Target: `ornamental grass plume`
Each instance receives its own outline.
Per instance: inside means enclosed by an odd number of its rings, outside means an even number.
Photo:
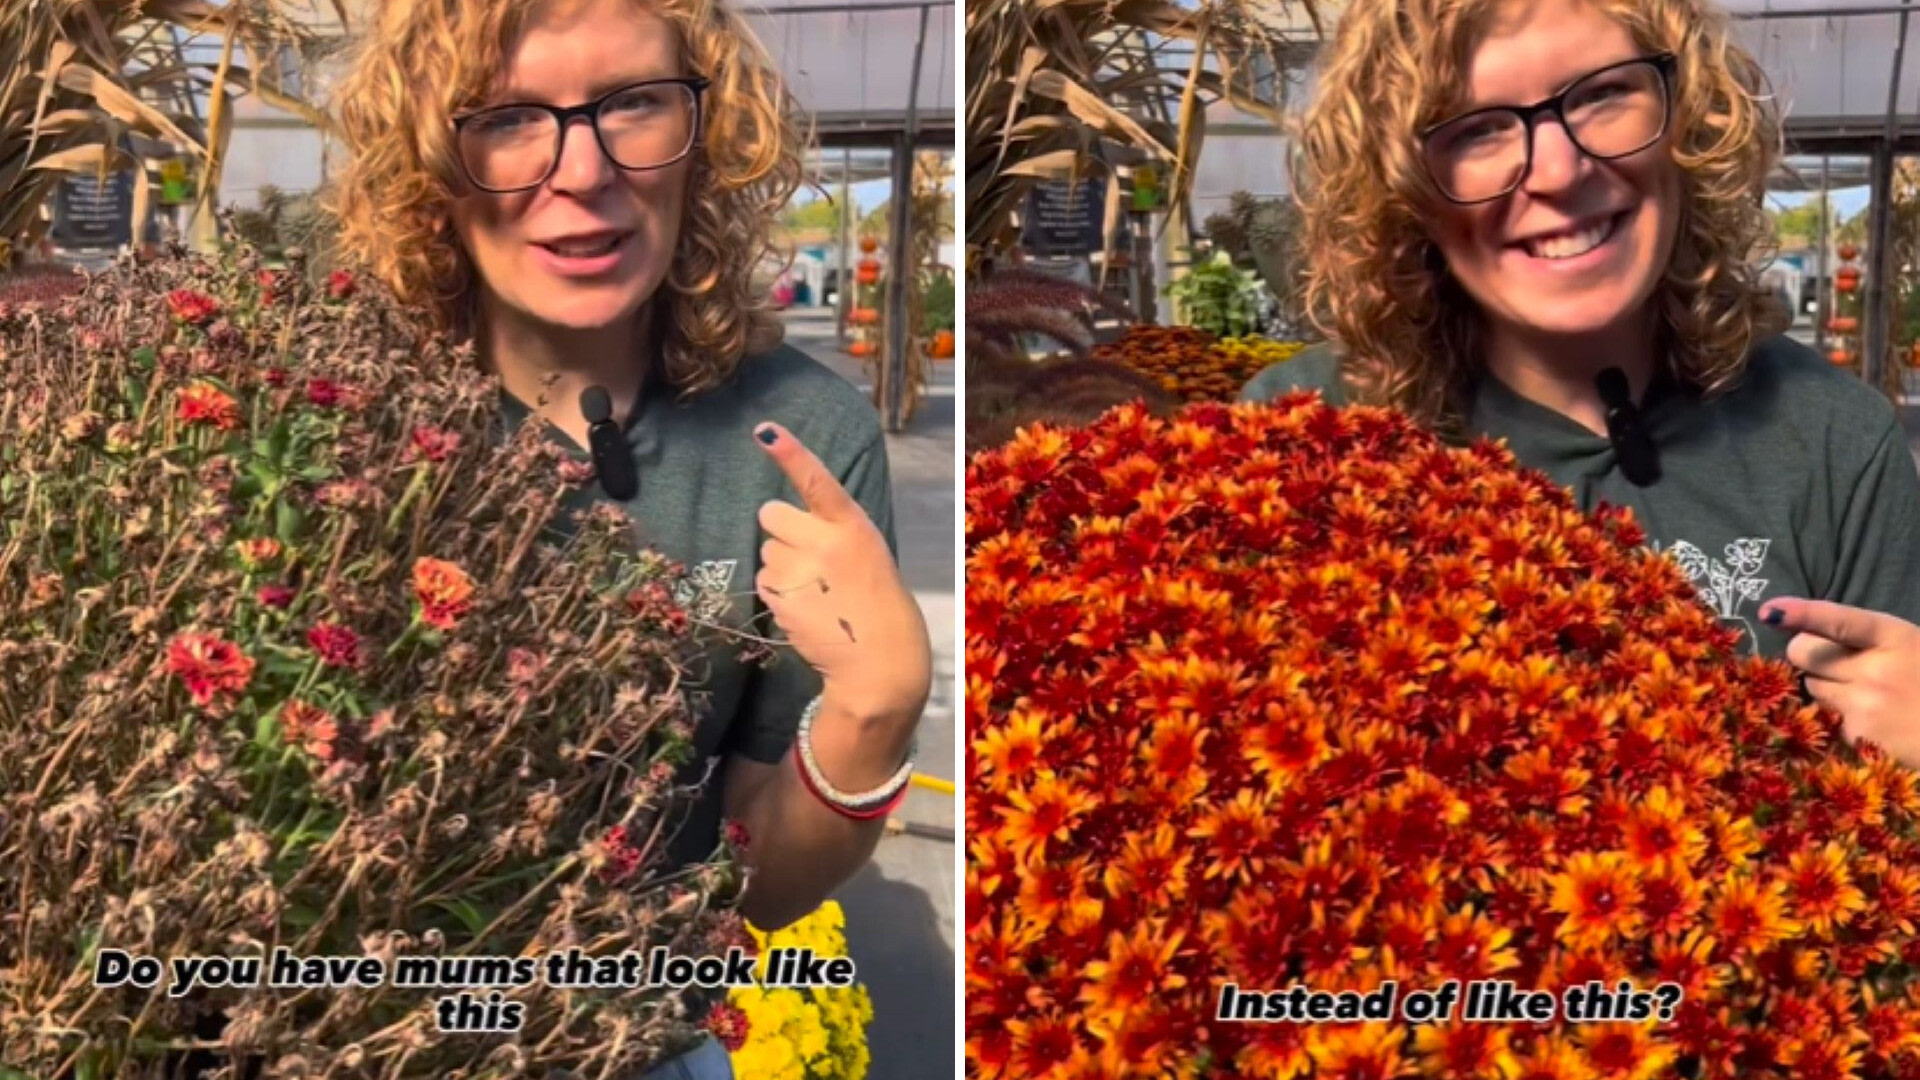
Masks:
[[[1622,510],[1583,516],[1568,495],[1491,443],[1451,449],[1385,409],[1333,409],[1300,392],[1270,405],[1195,405],[1169,421],[1123,406],[1086,429],[1035,428],[971,462],[967,477],[967,1063],[976,1080],[1159,1077],[1579,1078],[1920,1076],[1920,999],[1909,976],[1920,961],[1916,775],[1869,744],[1846,745],[1835,716],[1802,703],[1790,668],[1748,656]],[[1670,1023],[1242,1023],[1214,1020],[1222,987],[1416,990],[1492,977],[1555,992],[1589,982],[1679,985],[1685,995]]]
[[[507,435],[496,379],[480,374],[471,347],[424,336],[381,287],[336,274],[322,284],[263,268],[248,250],[213,261],[175,249],[156,262],[125,260],[64,301],[0,307],[0,822],[0,1063],[39,1078],[156,1076],[191,1052],[285,1077],[544,1076],[550,1068],[629,1076],[691,1045],[706,1017],[665,989],[504,989],[524,1010],[518,1035],[440,1032],[433,1002],[453,989],[287,990],[198,988],[189,993],[91,985],[99,949],[150,957],[320,955],[519,956],[578,946],[592,956],[651,948],[705,955],[741,884],[730,848],[705,863],[663,872],[666,840],[689,793],[678,767],[690,754],[692,725],[679,684],[692,637],[672,595],[680,570],[634,544],[622,513],[605,504],[567,523],[553,515],[587,475],[532,424]]]

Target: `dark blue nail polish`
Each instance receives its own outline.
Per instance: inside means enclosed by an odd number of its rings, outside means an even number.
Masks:
[[[764,427],[755,432],[757,438],[765,445],[770,446],[774,445],[778,438],[778,433],[773,427]]]
[[[1763,621],[1769,625],[1778,627],[1784,620],[1784,610],[1776,608],[1770,610],[1763,615]]]

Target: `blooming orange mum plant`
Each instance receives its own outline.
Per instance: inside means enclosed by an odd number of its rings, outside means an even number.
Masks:
[[[1385,409],[1334,409],[1300,393],[1268,405],[1197,405],[1168,420],[1125,405],[1085,428],[1034,427],[970,463],[967,478],[967,1073],[978,1080],[1447,1077],[1456,1080],[1641,1080],[1664,1077],[1920,1077],[1920,1001],[1909,977],[1920,960],[1916,776],[1870,745],[1845,746],[1833,716],[1803,704],[1790,668],[1746,656],[1623,511],[1582,515],[1567,495],[1490,443],[1450,448]],[[1498,980],[1555,993],[1589,983],[1678,988],[1671,1017],[1644,1022],[1386,1022],[1252,1022],[1218,1017],[1223,988],[1415,991]]]
[[[244,251],[123,263],[94,281],[0,303],[0,1077],[135,1077],[191,1065],[271,1065],[276,1076],[633,1075],[692,1044],[706,1016],[669,989],[479,985],[479,1004],[520,1010],[515,1034],[442,1030],[438,988],[293,989],[93,981],[108,949],[169,964],[184,957],[365,956],[531,956],[575,946],[594,956],[653,949],[703,956],[753,944],[732,908],[740,886],[731,840],[708,862],[666,871],[665,846],[686,799],[692,720],[679,689],[695,633],[675,599],[680,570],[634,544],[622,512],[607,505],[568,519],[587,472],[533,426],[507,430],[496,380],[480,372],[470,348],[425,336],[384,291],[342,269],[326,276],[263,268]]]

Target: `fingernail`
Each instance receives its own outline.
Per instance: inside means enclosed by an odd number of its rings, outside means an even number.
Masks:
[[[769,425],[756,429],[755,434],[759,441],[768,446],[774,445],[778,439],[778,433],[776,429]]]
[[[1764,613],[1762,617],[1764,622],[1772,626],[1779,626],[1784,620],[1784,610],[1777,608],[1773,608]]]

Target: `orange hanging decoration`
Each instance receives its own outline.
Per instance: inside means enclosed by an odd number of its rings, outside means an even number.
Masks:
[[[1835,279],[1836,287],[1841,293],[1848,294],[1855,292],[1858,288],[1861,280],[1861,272],[1857,267],[1849,266],[1843,266],[1836,272]]]
[[[880,279],[880,265],[878,261],[870,258],[866,258],[859,261],[856,268],[856,282],[861,285],[876,285]]]
[[[1839,245],[1837,252],[1841,260],[1850,262],[1855,259],[1859,253],[1857,246],[1852,243],[1848,242]]]
[[[859,244],[860,250],[864,253],[869,255],[877,251],[878,245],[878,240],[874,237],[869,235],[861,237]]]

